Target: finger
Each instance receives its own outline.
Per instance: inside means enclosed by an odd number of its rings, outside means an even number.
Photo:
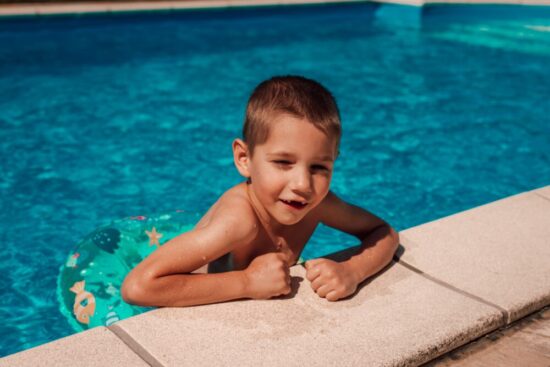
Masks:
[[[291,267],[287,267],[286,269],[285,267],[285,272],[287,277],[290,277],[291,275]]]
[[[289,276],[290,272],[290,268],[287,263],[286,260],[283,260],[282,262],[278,264],[278,269],[282,271],[287,276]]]
[[[287,268],[289,268],[293,265],[292,261],[292,257],[290,255],[286,255],[285,257],[285,261]]]
[[[321,268],[317,267],[310,267],[306,272],[306,277],[310,282],[314,280],[321,275]]]
[[[306,269],[310,269],[308,268],[312,267],[319,262],[319,259],[310,259],[312,260],[307,260],[304,265]]]
[[[282,260],[287,268],[290,267],[290,258],[288,254],[282,253],[277,253],[278,258]]]
[[[333,302],[338,300],[339,299],[340,299],[338,292],[335,290],[333,290],[327,293],[325,298],[329,301]]]
[[[311,282],[311,285],[312,289],[316,292],[321,286],[325,284],[325,283],[322,278],[323,277],[317,277],[316,279]]]
[[[327,284],[325,284],[318,288],[316,292],[320,297],[325,298],[327,294],[334,290]]]

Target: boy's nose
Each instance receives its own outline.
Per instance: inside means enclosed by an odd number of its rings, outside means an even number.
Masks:
[[[308,196],[312,193],[312,188],[311,175],[305,170],[298,169],[293,176],[293,178],[290,185],[292,190],[300,194]]]

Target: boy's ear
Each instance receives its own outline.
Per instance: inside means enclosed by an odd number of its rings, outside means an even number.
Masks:
[[[249,168],[250,160],[248,147],[246,143],[240,139],[235,139],[232,144],[234,160],[235,165],[237,169],[242,176],[246,178],[250,178],[250,173]]]

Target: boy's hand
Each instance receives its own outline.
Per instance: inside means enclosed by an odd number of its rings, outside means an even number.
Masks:
[[[268,253],[255,258],[244,271],[247,281],[247,292],[250,297],[254,299],[268,299],[275,296],[285,295],[291,292],[290,281],[290,276],[287,256],[282,253]]]
[[[334,301],[348,296],[354,293],[357,287],[358,283],[356,276],[345,264],[336,262],[328,259],[320,258],[307,261],[305,264],[306,272],[306,277],[311,283],[312,288],[320,297],[325,298],[329,301]]]

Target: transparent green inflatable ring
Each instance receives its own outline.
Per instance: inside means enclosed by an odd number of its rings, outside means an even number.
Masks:
[[[97,326],[109,326],[115,322],[144,312],[153,308],[141,307],[128,304],[123,301],[120,294],[121,285],[127,273],[146,257],[169,240],[192,229],[201,217],[197,214],[181,210],[177,210],[172,213],[153,216],[137,216],[117,220],[106,226],[100,227],[88,235],[71,251],[66,262],[61,266],[57,284],[57,294],[61,311],[75,330],[80,331]]]

